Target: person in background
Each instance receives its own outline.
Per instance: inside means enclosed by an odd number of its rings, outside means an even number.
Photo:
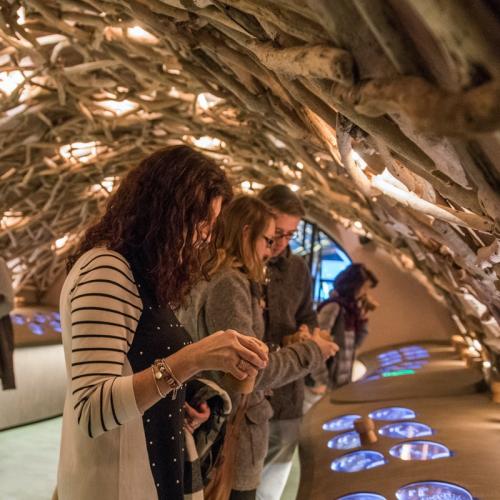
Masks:
[[[194,338],[203,338],[220,329],[233,329],[250,336],[262,339],[264,335],[262,288],[265,278],[265,262],[272,254],[275,231],[274,213],[263,201],[251,196],[240,196],[232,201],[224,211],[216,242],[219,254],[209,275],[209,281],[202,281],[193,289],[186,309],[178,313],[180,319]],[[234,457],[225,456],[224,461],[233,463],[232,478],[231,500],[251,500],[255,498],[268,445],[268,423],[273,411],[263,392],[270,390],[305,376],[312,370],[320,368],[326,359],[335,354],[336,346],[332,342],[322,339],[317,330],[308,340],[269,353],[269,365],[260,372],[256,379],[254,388],[248,398],[243,398],[237,411],[244,413],[236,438],[229,444],[228,451],[235,453]],[[238,394],[233,392],[234,406],[238,405]]]
[[[328,371],[327,384],[333,388],[339,387],[351,382],[356,350],[367,335],[368,313],[376,308],[378,304],[369,296],[369,290],[377,286],[378,281],[374,274],[362,264],[354,263],[338,274],[334,281],[334,287],[329,299],[318,305],[318,322],[321,329],[329,331],[333,339],[339,346],[339,352],[334,361],[327,363]]]
[[[14,293],[11,275],[4,258],[0,257],[0,378],[2,381],[2,387],[4,390],[11,389],[15,389],[15,378],[13,362],[14,338],[13,326],[10,317],[10,313],[14,306]]]
[[[278,345],[286,344],[286,338],[301,328],[306,334],[317,326],[316,314],[313,308],[311,279],[308,267],[302,258],[291,253],[289,242],[293,238],[299,223],[305,215],[305,210],[301,199],[285,185],[275,185],[263,189],[258,197],[272,207],[276,215],[276,227],[274,237],[274,244],[271,250],[272,255],[268,263],[268,283],[266,287],[265,340]],[[292,466],[293,456],[298,443],[300,422],[303,412],[304,388],[304,378],[299,378],[288,384],[274,390],[270,400],[274,415],[270,423],[269,447],[260,485],[256,494],[259,500],[280,500]]]
[[[192,431],[207,418],[206,410],[185,413],[186,382],[199,372],[210,370],[229,372],[241,380],[254,375],[267,365],[267,352],[245,336],[233,331],[220,332],[194,343],[172,311],[183,302],[199,272],[201,251],[210,251],[212,229],[224,203],[231,198],[231,187],[222,170],[209,158],[186,146],[173,146],[154,153],[129,172],[109,199],[105,212],[97,223],[87,229],[75,253],[68,262],[69,273],[62,288],[60,303],[62,334],[68,380],[63,419],[57,490],[59,500],[87,500],[91,499],[122,500],[183,500],[184,496],[185,425]]]

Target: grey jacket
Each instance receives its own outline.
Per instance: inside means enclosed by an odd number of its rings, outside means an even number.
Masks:
[[[268,422],[272,415],[272,408],[265,396],[265,391],[279,387],[305,375],[322,364],[322,356],[319,348],[312,340],[301,344],[294,345],[271,353],[268,367],[259,373],[254,391],[250,397],[249,404],[239,438],[236,459],[233,489],[246,491],[254,489],[258,486],[268,446]],[[208,282],[201,282],[192,291],[187,308],[177,311],[178,318],[196,341],[219,330],[233,329],[241,333],[262,339],[264,335],[264,327],[263,314],[258,295],[245,275],[240,271],[228,268],[220,271]]]
[[[269,274],[269,282],[267,287],[266,300],[267,304],[265,340],[275,343],[280,345],[284,336],[295,333],[301,324],[306,324],[311,330],[318,325],[312,302],[312,286],[309,270],[304,260],[300,257],[291,253],[288,247],[284,254],[270,261],[268,266]],[[294,381],[274,391],[270,401],[274,411],[274,420],[301,418],[304,396],[304,378],[299,378]]]

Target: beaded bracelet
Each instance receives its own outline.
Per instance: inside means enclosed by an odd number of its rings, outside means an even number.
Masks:
[[[172,393],[172,400],[176,399],[178,390],[181,388],[182,384],[175,376],[172,370],[169,366],[164,359],[158,359],[153,362],[152,368],[158,392],[161,397],[165,397],[159,388],[157,381],[161,379],[165,380],[169,388]]]

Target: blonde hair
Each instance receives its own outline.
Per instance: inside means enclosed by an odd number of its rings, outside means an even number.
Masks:
[[[214,260],[208,275],[212,275],[224,266],[241,269],[253,281],[261,283],[265,280],[265,268],[256,251],[256,244],[259,237],[261,237],[275,215],[271,208],[261,200],[253,196],[243,195],[234,199],[228,204],[219,220],[215,233],[215,243],[217,250],[217,255]],[[245,226],[249,228],[247,238],[243,238]]]

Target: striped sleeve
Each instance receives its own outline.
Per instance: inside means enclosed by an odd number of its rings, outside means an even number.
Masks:
[[[132,375],[124,375],[124,367],[128,351],[142,312],[142,303],[129,265],[120,254],[103,250],[90,258],[81,268],[70,294],[72,348],[71,361],[71,388],[74,410],[79,425],[90,438],[95,437],[141,415],[137,406],[133,389]]]

